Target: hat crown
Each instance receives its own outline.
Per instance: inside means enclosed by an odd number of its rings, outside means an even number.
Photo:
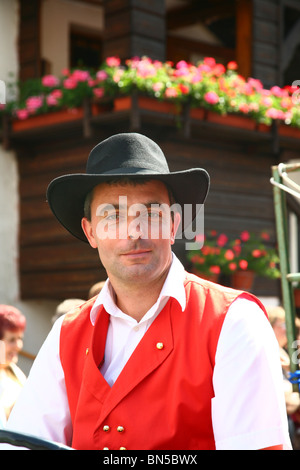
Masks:
[[[92,149],[89,156],[86,168],[86,173],[91,174],[119,174],[121,169],[123,174],[136,173],[152,173],[165,174],[169,173],[169,168],[165,156],[159,146],[146,136],[136,133],[123,133],[112,136],[101,142]]]

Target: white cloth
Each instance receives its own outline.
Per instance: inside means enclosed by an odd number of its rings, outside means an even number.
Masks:
[[[212,401],[212,420],[217,449],[259,449],[274,445],[283,444],[285,449],[291,449],[291,444],[289,439],[278,347],[273,331],[267,319],[256,303],[245,299],[237,299],[230,307],[226,316],[219,339],[216,355],[216,363],[213,375],[213,381],[215,396]],[[57,320],[42,347],[31,370],[27,383],[11,414],[7,427],[12,430],[28,433],[48,439],[70,445],[72,436],[72,427],[65,388],[64,375],[59,356],[59,346],[60,332],[63,316]],[[115,305],[108,283],[100,294],[91,313],[91,322],[95,321],[98,306],[103,302],[111,316],[106,348],[107,359],[103,367],[103,372],[109,381],[113,382],[134,348],[170,296],[175,297],[183,308],[185,304],[185,293],[182,281],[184,268],[174,255],[173,262],[159,299],[139,324],[119,311]],[[133,329],[137,327],[142,327],[137,332]],[[119,343],[124,334],[124,342]],[[132,345],[127,344],[132,341]]]

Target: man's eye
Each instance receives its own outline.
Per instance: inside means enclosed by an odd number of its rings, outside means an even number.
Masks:
[[[115,213],[111,213],[113,214],[109,214],[105,216],[105,219],[109,221],[114,221],[118,219],[119,218],[119,214]]]
[[[159,213],[161,212],[155,211],[149,211],[148,213],[148,217],[152,219],[159,218],[161,214]]]

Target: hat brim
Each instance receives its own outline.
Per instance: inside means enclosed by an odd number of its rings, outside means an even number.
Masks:
[[[184,233],[184,227],[191,226],[200,210],[200,206],[204,203],[208,192],[210,183],[208,173],[203,169],[197,168],[163,174],[141,171],[143,172],[133,171],[125,173],[123,168],[121,172],[117,172],[102,174],[75,174],[65,175],[54,179],[49,185],[47,191],[47,200],[52,211],[57,219],[72,235],[81,240],[87,242],[87,240],[81,226],[81,221],[84,216],[84,204],[87,194],[96,186],[102,183],[108,182],[125,176],[143,179],[147,178],[154,179],[161,181],[169,186],[173,193],[177,204],[181,205],[182,211],[185,204],[190,205],[191,210],[182,224],[182,233]]]

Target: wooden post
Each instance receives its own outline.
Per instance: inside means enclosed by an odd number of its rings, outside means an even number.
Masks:
[[[136,56],[141,56],[146,55],[153,59],[165,61],[166,37],[165,0],[106,0],[104,3],[105,28],[104,32],[103,49],[104,57],[113,56],[117,56],[124,60]]]
[[[252,0],[240,0],[237,2],[236,13],[236,60],[238,64],[239,68],[239,72],[242,76],[246,77],[250,77],[252,73],[252,23],[253,13]]]

